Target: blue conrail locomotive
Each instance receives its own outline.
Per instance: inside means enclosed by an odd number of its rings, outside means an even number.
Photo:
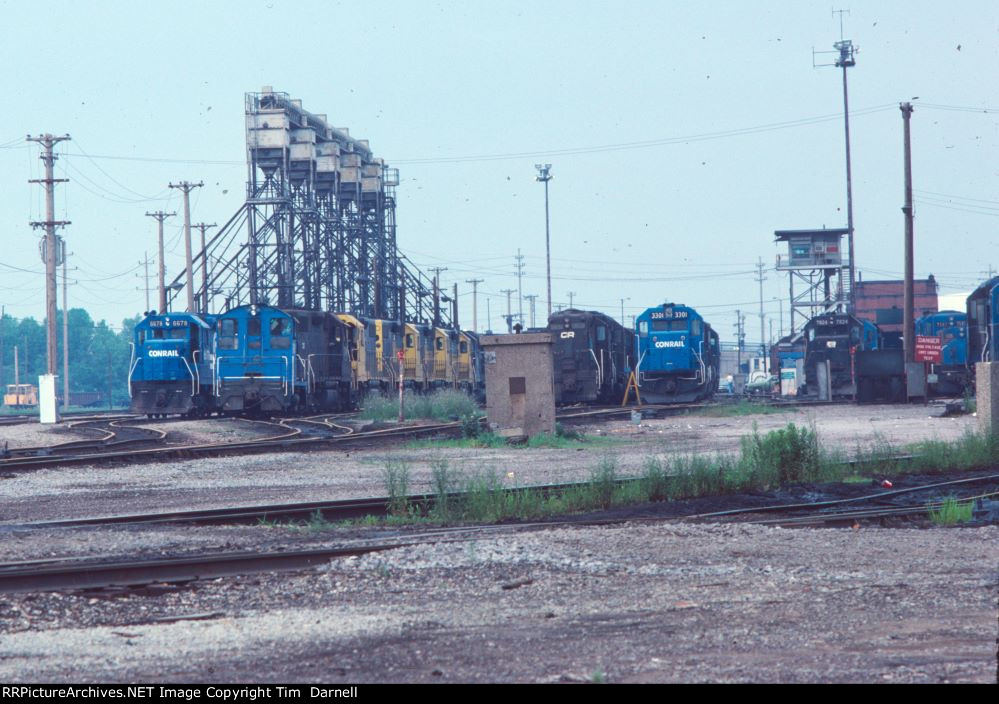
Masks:
[[[134,328],[128,377],[128,386],[132,412],[155,417],[177,414],[199,417],[211,412],[215,406],[212,387],[213,333],[214,316],[192,314],[183,312],[162,314],[153,312],[146,315]]]
[[[915,334],[919,336],[934,336],[941,339],[941,363],[931,365],[929,388],[931,394],[940,396],[961,395],[971,386],[971,379],[968,364],[967,314],[959,311],[947,310],[926,315],[915,321]]]
[[[354,402],[347,324],[333,314],[320,311],[277,308],[265,305],[243,305],[219,315],[215,325],[215,352],[212,379],[217,406],[221,411],[237,413],[265,413],[291,411],[344,410],[351,408]]]
[[[647,310],[637,317],[636,358],[637,381],[643,401],[654,403],[684,403],[710,398],[716,391],[720,360],[719,339],[717,333],[694,309],[682,304],[666,303]]]

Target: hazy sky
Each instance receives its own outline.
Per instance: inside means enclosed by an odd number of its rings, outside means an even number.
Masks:
[[[206,181],[192,199],[194,221],[225,222],[240,205],[245,183],[244,94],[270,84],[371,143],[373,151],[401,170],[398,204],[399,247],[421,267],[445,266],[444,284],[460,283],[463,323],[471,324],[470,278],[480,278],[479,325],[484,329],[488,297],[495,329],[507,303],[500,290],[516,287],[513,256],[519,246],[526,256],[525,294],[538,294],[538,321],[545,307],[543,186],[534,181],[536,162],[552,162],[551,205],[554,301],[610,312],[629,316],[667,299],[695,306],[731,341],[736,308],[758,314],[755,261],[775,262],[774,229],[846,226],[841,72],[813,66],[813,50],[831,50],[841,28],[829,2],[592,2],[578,1],[352,2],[259,0],[172,2],[3,2],[0,38],[6,88],[0,119],[0,300],[15,317],[45,315],[38,237],[27,222],[45,218],[41,187],[26,182],[42,175],[37,146],[23,141],[26,133],[71,133],[73,140],[60,145],[57,217],[73,222],[64,232],[72,255],[70,302],[114,323],[145,308],[140,259],[155,252],[155,224],[146,210],[179,210],[179,197],[168,181]],[[857,260],[864,279],[900,277],[902,269],[902,122],[898,102],[917,98],[912,122],[917,276],[937,275],[943,294],[969,290],[995,265],[999,204],[999,3],[989,0],[948,3],[880,0],[845,3],[844,34],[861,48],[850,76]],[[184,266],[180,218],[168,222],[168,276]],[[787,297],[787,277],[769,270],[763,291],[777,331],[777,297]],[[749,341],[759,338],[759,318],[748,318]]]

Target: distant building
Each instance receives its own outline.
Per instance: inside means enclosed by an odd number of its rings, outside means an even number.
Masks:
[[[900,347],[903,329],[904,303],[904,280],[881,280],[879,281],[857,281],[855,292],[855,313],[858,318],[870,321],[878,325],[885,337],[885,345],[891,347]],[[917,319],[923,315],[938,311],[937,283],[932,274],[926,279],[914,281],[914,315]]]

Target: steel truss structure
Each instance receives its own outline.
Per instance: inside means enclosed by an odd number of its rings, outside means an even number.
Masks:
[[[245,106],[248,179],[245,204],[220,228],[194,260],[192,268],[196,272],[207,257],[207,280],[202,280],[194,298],[202,312],[215,312],[250,303],[348,313],[358,316],[443,325],[451,324],[438,284],[424,275],[398,252],[396,238],[396,188],[399,183],[398,171],[374,156],[366,140],[351,138],[348,129],[329,126],[325,115],[305,112],[300,101],[266,87],[259,93],[247,93]],[[186,273],[181,271],[169,288],[172,301],[182,292]]]

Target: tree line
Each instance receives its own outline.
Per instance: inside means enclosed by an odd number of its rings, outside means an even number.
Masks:
[[[139,315],[122,321],[121,329],[116,331],[104,319],[96,323],[84,308],[71,308],[68,317],[70,392],[101,392],[106,401],[109,389],[114,405],[127,405],[127,375],[131,356],[130,347],[134,326],[142,319]],[[38,376],[47,372],[45,323],[29,317],[19,319],[5,314],[0,320],[0,389],[15,382],[14,358],[17,347],[19,382],[38,385]],[[60,378],[57,384],[58,393],[62,395],[63,351],[63,311],[57,312],[57,373]]]

